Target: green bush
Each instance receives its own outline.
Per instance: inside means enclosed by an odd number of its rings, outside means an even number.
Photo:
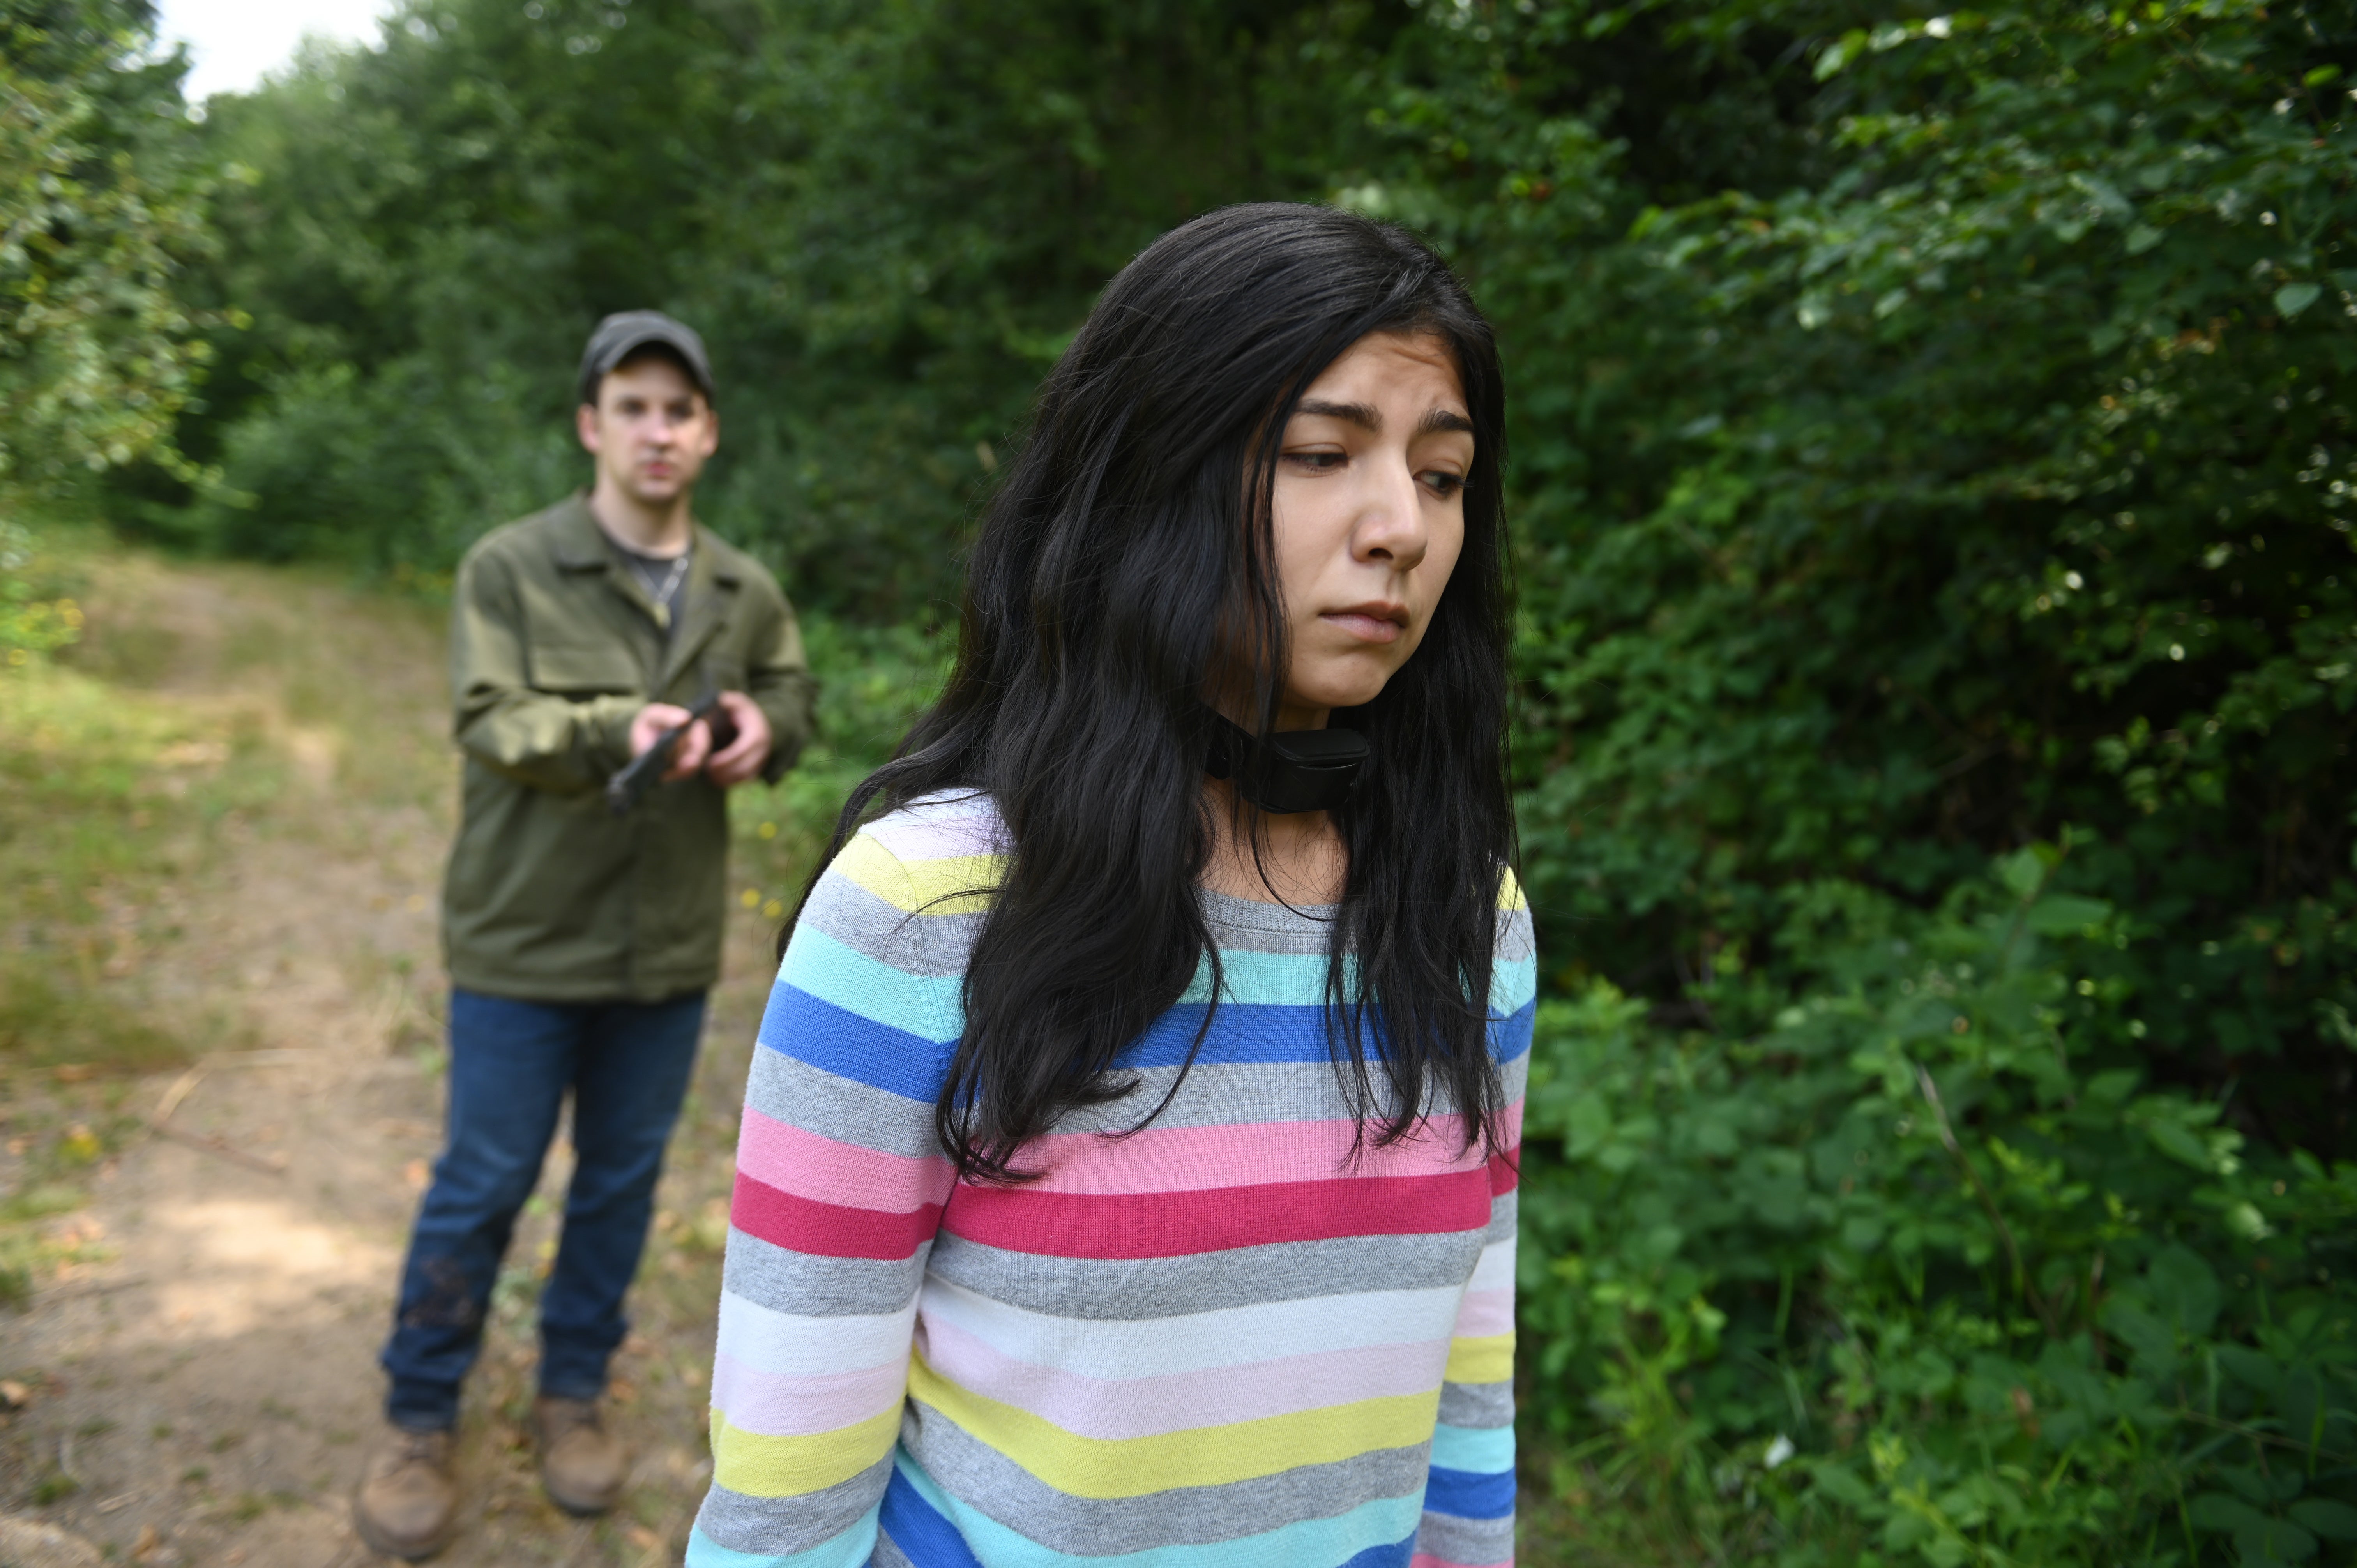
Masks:
[[[66,575],[59,564],[44,556],[38,535],[26,524],[0,516],[0,668],[21,668],[36,657],[67,646],[80,638],[83,613],[70,594]]]
[[[1787,890],[1834,877],[1925,905],[1999,853],[2078,824],[2090,838],[2064,875],[2153,927],[2121,962],[2148,1033],[2115,1043],[2180,1084],[2242,1083],[2233,1114],[2273,1144],[2352,1155],[2353,1062],[2332,1021],[2357,1012],[2357,584],[2349,371],[2357,362],[2357,272],[2333,272],[2341,246],[2357,261],[2347,98],[2305,13],[2229,1],[2115,13],[2032,0],[1929,22],[1829,6],[1501,11],[1479,28],[1440,27],[1455,53],[1397,82],[1384,113],[1405,161],[1353,196],[1437,229],[1473,269],[1512,349],[1524,596],[1526,876],[1558,957],[1668,1004],[1732,958],[1790,990],[1808,983],[1809,954],[1777,945]],[[1657,104],[1634,124],[1611,75],[1692,84],[1759,149],[1749,166]],[[1732,173],[1756,186],[1693,199]]]
[[[707,521],[780,570],[800,603],[873,619],[925,618],[957,593],[955,546],[977,492],[1005,455],[1031,391],[1107,276],[1159,231],[1203,206],[1250,195],[1320,193],[1323,168],[1283,148],[1317,146],[1331,102],[1300,88],[1301,51],[1354,24],[1329,5],[1192,0],[1142,8],[1099,0],[855,5],[837,0],[760,0],[727,6],[656,0],[630,9],[580,0],[411,0],[373,50],[315,50],[283,81],[211,103],[203,141],[227,174],[214,209],[222,252],[201,284],[242,322],[211,333],[220,366],[181,431],[187,450],[226,469],[227,499],[175,519],[157,475],[142,475],[144,523],[274,559],[315,554],[447,568],[476,533],[581,481],[588,465],[564,442],[579,345],[605,311],[659,306],[699,327],[716,360],[725,440],[698,499]]]
[[[2357,1169],[2251,1149],[2212,1101],[2166,1089],[2133,1068],[2102,1068],[2113,1027],[2136,1026],[2114,961],[2149,929],[2099,902],[2053,890],[2056,849],[2022,850],[1927,913],[1840,882],[1794,891],[1782,940],[1813,956],[1818,983],[1749,1036],[1649,1027],[1644,1005],[1602,983],[1540,1007],[1523,1186],[1524,1325],[1540,1337],[1525,1402],[1556,1440],[1559,1462],[1589,1461],[1613,1487],[1684,1513],[1714,1561],[1970,1563],[2298,1563],[2357,1541]],[[1706,1008],[1749,978],[1738,972],[1699,996]]]
[[[370,574],[407,577],[447,573],[467,545],[490,526],[545,507],[585,481],[587,463],[549,388],[520,389],[502,365],[468,381],[447,381],[423,360],[406,360],[363,379],[346,362],[296,370],[274,381],[269,401],[228,429],[218,459],[221,478],[193,508],[164,527],[203,547],[254,559],[340,561]]]
[[[208,187],[183,114],[177,85],[186,64],[177,54],[155,59],[154,7],[142,0],[0,0],[0,478],[48,489],[148,456],[188,474],[169,439],[212,350],[200,335],[209,321],[188,306],[183,272],[211,254],[215,236],[205,221]]]
[[[2349,378],[2357,339],[2347,9],[2225,1],[2109,9],[2032,1],[1945,16],[1832,5],[1435,6],[1376,78],[1370,126],[1390,144],[1340,180],[1342,199],[1438,233],[1471,273],[1509,349],[1523,591],[1523,834],[1553,995],[1542,1007],[1527,1156],[1524,1414],[1571,1489],[1650,1501],[1688,1531],[1674,1554],[1710,1561],[2267,1563],[2345,1558],[2357,1454],[2349,1293],[2357,916],[2349,714],[2357,702]]]
[[[796,768],[775,789],[776,805],[801,837],[799,865],[809,867],[812,854],[824,846],[848,794],[865,776],[889,757],[919,713],[936,694],[946,677],[952,636],[949,628],[909,625],[872,628],[819,616],[803,620],[808,655],[820,678],[814,733]]]

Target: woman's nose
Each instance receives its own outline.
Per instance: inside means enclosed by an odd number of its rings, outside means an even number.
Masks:
[[[1421,562],[1428,548],[1429,537],[1423,515],[1421,497],[1415,479],[1404,456],[1381,465],[1353,533],[1353,555],[1363,561],[1387,560],[1397,570],[1409,570]]]

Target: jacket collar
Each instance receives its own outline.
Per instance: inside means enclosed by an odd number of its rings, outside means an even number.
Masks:
[[[665,693],[701,658],[707,645],[725,625],[742,577],[732,555],[701,522],[693,522],[694,548],[680,599],[681,623],[667,639],[654,692]],[[643,614],[650,607],[629,574],[612,574],[613,546],[589,510],[587,489],[578,490],[553,509],[554,552],[559,566],[566,571],[609,573],[609,582]]]
[[[587,489],[576,490],[552,510],[555,538],[555,553],[560,566],[568,571],[604,571],[609,567],[612,558],[606,540],[587,505]]]
[[[612,546],[587,506],[588,491],[586,488],[576,491],[552,510],[555,529],[555,554],[560,566],[568,571],[606,571],[613,564]],[[695,550],[688,584],[692,592],[700,584],[708,595],[714,584],[738,586],[740,576],[734,562],[722,560],[717,539],[699,521],[691,520]]]

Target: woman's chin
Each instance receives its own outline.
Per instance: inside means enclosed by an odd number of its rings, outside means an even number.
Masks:
[[[1301,706],[1327,709],[1357,707],[1373,700],[1385,686],[1392,671],[1388,668],[1376,671],[1357,670],[1330,672],[1326,678],[1291,683],[1287,694],[1288,702]]]

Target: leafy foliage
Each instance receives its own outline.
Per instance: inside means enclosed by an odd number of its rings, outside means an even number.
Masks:
[[[2348,1266],[2350,1018],[2352,607],[2344,384],[2353,333],[2334,263],[2352,216],[2335,13],[2232,5],[2097,9],[2032,4],[1937,18],[1781,5],[1438,11],[1429,50],[1393,71],[1380,113],[1400,157],[1345,195],[1446,234],[1514,346],[1525,553],[1525,867],[1567,998],[1544,1013],[1526,1199],[1526,1321],[1544,1340],[1526,1404],[1615,1485],[1677,1505],[1713,1557],[1809,1561],[2289,1563],[2315,1558],[2348,1515],[2357,1423]],[[1630,81],[1704,90],[1707,116],[1621,95]]]
[[[168,438],[210,347],[197,336],[203,322],[185,306],[179,274],[209,251],[201,178],[180,121],[179,61],[146,62],[154,19],[146,0],[6,0],[0,4],[0,479],[51,484],[77,471],[102,470],[149,455],[180,470]]]
[[[221,204],[221,299],[253,311],[253,328],[220,336],[225,369],[188,444],[224,466],[228,489],[195,513],[149,512],[155,522],[248,554],[337,554],[373,568],[442,568],[490,522],[544,504],[584,472],[565,421],[580,341],[603,312],[653,304],[700,325],[714,352],[726,435],[698,503],[709,521],[780,568],[798,603],[888,619],[955,596],[954,540],[1042,374],[1105,277],[1163,229],[1204,206],[1275,188],[1316,195],[1323,177],[1307,163],[1272,175],[1261,149],[1291,139],[1302,98],[1271,91],[1292,53],[1351,22],[1310,5],[1179,0],[1142,7],[1083,0],[1007,7],[946,0],[879,7],[818,0],[588,5],[577,0],[418,0],[369,52],[316,54],[266,93],[216,102],[207,134],[238,179]]]
[[[79,637],[83,613],[70,594],[56,564],[45,557],[38,536],[28,527],[11,519],[0,518],[0,657],[8,668],[22,668],[36,657],[70,645]]]
[[[1542,1008],[1528,1133],[1558,1155],[1531,1165],[1524,1189],[1526,1321],[1544,1337],[1534,1384],[1563,1392],[1541,1404],[1574,1458],[1592,1455],[1611,1486],[1681,1507],[1716,1559],[1824,1563],[1878,1550],[1894,1562],[2086,1563],[2201,1560],[2208,1534],[2245,1562],[2300,1561],[2349,1519],[2349,1438],[2357,1423],[2357,1305],[2348,1289],[2357,1169],[2250,1149],[2212,1102],[2160,1088],[2135,1067],[2107,1067],[2087,1012],[2115,1017],[2128,993],[2104,974],[2134,928],[2103,903],[2052,889],[2066,855],[2034,844],[1925,913],[1840,882],[1809,890],[1784,935],[1824,966],[1820,984],[1749,1036],[1648,1037],[1644,1007],[1603,983]]]

